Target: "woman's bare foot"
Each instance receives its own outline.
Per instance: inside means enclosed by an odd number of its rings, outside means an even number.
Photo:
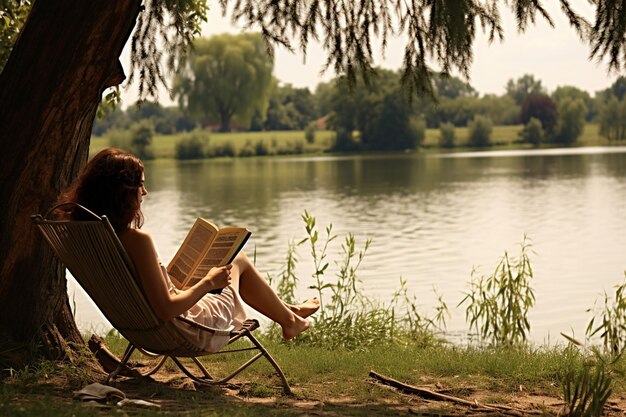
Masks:
[[[309,322],[305,319],[298,316],[294,314],[292,319],[288,324],[281,325],[282,329],[283,337],[287,340],[292,339],[304,331],[309,328]]]
[[[309,299],[302,303],[297,305],[291,305],[287,304],[288,308],[297,315],[302,318],[306,318],[310,316],[316,312],[320,307],[320,303],[318,297],[314,297]]]

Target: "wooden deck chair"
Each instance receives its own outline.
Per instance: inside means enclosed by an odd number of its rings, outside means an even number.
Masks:
[[[181,316],[168,321],[160,320],[153,311],[144,295],[133,265],[106,216],[98,216],[84,207],[74,203],[70,203],[93,216],[93,220],[81,221],[56,220],[50,218],[60,205],[51,208],[45,216],[33,215],[32,220],[59,258],[117,331],[129,341],[119,366],[106,377],[106,384],[126,367],[132,353],[137,350],[150,356],[162,356],[157,365],[141,374],[145,376],[155,373],[170,358],[189,377],[197,384],[224,384],[262,356],[272,365],[280,379],[285,393],[291,395],[291,389],[281,368],[251,332],[259,326],[257,320],[246,320],[242,328],[231,332],[210,328],[194,322]],[[219,379],[213,378],[197,357],[213,354],[206,352],[186,339],[179,329],[173,324],[173,320],[181,320],[202,331],[214,334],[230,335],[229,344],[243,338],[248,339],[254,346],[238,349],[226,349],[214,354],[245,351],[259,351],[231,374]],[[200,372],[199,376],[190,371],[178,358],[191,358]]]

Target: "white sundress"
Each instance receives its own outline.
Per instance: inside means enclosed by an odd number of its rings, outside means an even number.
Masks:
[[[246,318],[246,314],[238,290],[231,284],[223,289],[220,294],[214,294],[208,293],[199,300],[196,304],[183,314],[183,316],[205,326],[216,329],[230,331],[241,327]],[[193,327],[181,320],[173,320],[174,325],[179,328],[189,341],[209,352],[216,352],[222,349],[228,342],[230,336],[226,335],[211,334]],[[168,276],[165,267],[161,265],[162,272],[171,293],[176,294],[182,292],[175,288]]]

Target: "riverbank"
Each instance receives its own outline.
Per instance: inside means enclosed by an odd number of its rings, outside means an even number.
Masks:
[[[515,350],[464,347],[446,345],[403,344],[387,345],[382,340],[376,348],[358,350],[332,349],[267,341],[268,348],[281,364],[294,387],[295,398],[280,395],[276,379],[270,375],[269,367],[256,365],[236,378],[234,385],[221,389],[196,390],[181,373],[171,368],[153,381],[128,380],[117,385],[131,397],[160,403],[164,414],[215,415],[404,415],[408,414],[463,415],[487,412],[478,408],[448,401],[428,400],[381,385],[369,376],[371,370],[414,386],[422,387],[461,399],[467,402],[509,407],[514,413],[555,415],[563,409],[562,380],[565,370],[581,369],[582,359],[563,346],[550,348],[535,347]],[[9,381],[0,400],[0,415],[22,415],[14,404],[28,404],[22,407],[33,415],[47,413],[51,408],[74,415],[92,415],[71,398],[71,391],[83,387],[89,380],[75,367],[58,368],[44,364]],[[625,408],[623,376],[615,372],[615,385],[605,415],[623,415],[619,412]],[[166,205],[156,200],[166,187],[158,182],[173,176],[155,173],[151,188],[154,211],[146,217],[155,217]],[[299,185],[304,183],[292,167],[288,167],[266,182],[279,185],[281,192],[291,189],[280,181],[286,179]],[[217,373],[233,363],[230,358],[209,360],[209,367]],[[399,169],[402,175],[397,183],[400,189],[410,188],[403,179],[427,177],[420,175],[405,175],[414,171]],[[216,212],[226,212],[216,201],[227,200],[218,194],[222,189],[214,185],[212,197]],[[337,182],[335,170],[326,168],[318,171],[334,174],[319,187],[326,189]],[[267,193],[260,199],[247,188],[246,192],[267,213]],[[593,304],[567,298],[568,304],[577,305],[581,311]],[[543,246],[543,252],[560,259],[569,259]],[[162,161],[164,165],[198,166],[219,164],[177,164],[173,161]],[[586,246],[584,259],[599,259]],[[371,175],[367,182],[387,180],[384,176]],[[624,359],[616,365],[616,371],[625,372]],[[227,192],[230,199],[243,200],[232,196],[234,187],[229,184]],[[465,212],[462,230],[468,230],[466,218],[474,218]],[[559,199],[559,204],[573,210],[567,200]],[[379,188],[388,190],[392,181],[388,181]],[[202,195],[194,186],[188,193]],[[267,187],[255,185],[251,188],[267,191]],[[438,211],[437,217],[453,218]],[[490,220],[494,214],[482,208]],[[539,202],[542,211],[550,205]],[[593,272],[598,276],[598,265],[593,265]],[[429,255],[429,263],[440,257]],[[114,345],[114,350],[120,355],[121,347]],[[406,194],[401,194],[403,205],[407,201]],[[594,291],[601,286],[593,280]],[[387,172],[369,169],[368,173]],[[578,228],[584,236],[589,237],[585,230]],[[346,338],[356,332],[344,332]],[[605,233],[599,242],[607,241]],[[385,253],[385,266],[390,261]],[[394,159],[394,167],[402,166]],[[594,194],[595,201],[604,201]],[[469,241],[455,237],[454,241]],[[579,290],[589,295],[593,291]],[[545,194],[533,189],[536,195]],[[296,228],[281,226],[291,231]],[[365,230],[362,226],[352,230]],[[469,189],[466,181],[463,189]],[[524,213],[530,210],[524,205]],[[499,181],[498,190],[503,188]],[[492,234],[489,240],[496,240]]]
[[[334,140],[334,132],[327,130],[315,132],[314,140],[310,143],[306,141],[304,131],[245,132],[224,133],[214,132],[209,134],[211,145],[219,148],[226,146],[233,150],[234,154],[238,155],[244,147],[253,148],[259,143],[263,143],[268,149],[276,149],[275,154],[320,154],[329,152]],[[532,149],[531,145],[519,143],[519,134],[523,127],[521,124],[513,126],[495,126],[491,135],[493,146],[485,149]],[[468,127],[456,127],[455,132],[455,147],[442,149],[439,145],[440,129],[427,129],[421,149],[429,151],[469,150],[467,146],[469,131]],[[186,134],[180,133],[171,135],[154,135],[152,143],[152,150],[156,158],[175,158],[176,145]],[[586,124],[583,132],[574,146],[607,146],[616,144],[599,135],[598,124]],[[109,136],[92,137],[90,150],[92,154],[105,147],[110,146]],[[555,145],[546,145],[543,147],[552,147]]]
[[[556,415],[563,411],[562,376],[566,370],[582,367],[582,357],[566,347],[544,348],[500,349],[436,345],[430,346],[387,344],[383,342],[378,348],[359,351],[340,349],[331,350],[269,340],[263,341],[283,368],[293,388],[294,396],[284,396],[269,365],[257,363],[235,378],[233,383],[223,387],[197,388],[176,368],[168,366],[153,378],[123,379],[113,384],[130,398],[149,401],[160,406],[160,411],[132,410],[132,415],[203,415],[255,416],[278,415],[296,416],[307,415],[336,416],[405,415],[410,414],[433,415],[483,415],[491,411],[495,415]],[[5,380],[0,389],[0,416],[92,416],[94,407],[72,399],[72,392],[103,376],[92,372],[79,360],[72,364],[42,362]],[[612,394],[604,410],[605,416],[622,416],[626,406],[626,379],[615,372]],[[369,375],[373,371],[418,388],[443,394],[451,399],[426,398],[385,385]],[[203,359],[209,370],[218,375],[241,361],[243,353]],[[118,338],[109,336],[107,341],[118,356],[124,349]],[[622,373],[626,368],[626,361],[622,359],[614,368]],[[105,406],[104,410],[115,411],[115,407]]]

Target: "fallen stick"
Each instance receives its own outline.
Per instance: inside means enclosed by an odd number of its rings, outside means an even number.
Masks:
[[[404,383],[378,373],[373,370],[369,372],[369,376],[379,382],[393,387],[407,393],[417,395],[423,398],[444,401],[448,401],[487,411],[497,411],[512,415],[518,416],[526,414],[545,415],[544,412],[536,410],[523,410],[501,405],[487,404],[482,404],[475,401],[471,401],[449,395],[436,392],[428,389],[415,386]]]

